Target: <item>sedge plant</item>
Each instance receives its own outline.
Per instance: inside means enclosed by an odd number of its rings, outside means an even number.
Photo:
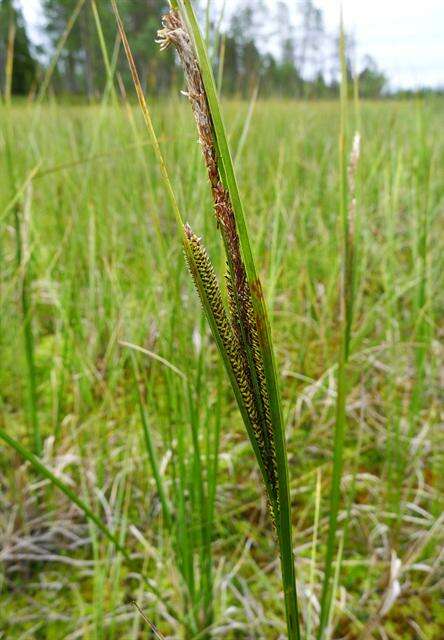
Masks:
[[[209,256],[202,241],[186,223],[183,227],[183,245],[187,263],[233,391],[265,484],[271,518],[275,527],[279,545],[288,635],[289,639],[299,639],[300,635],[291,524],[291,508],[285,435],[278,378],[266,305],[253,257],[242,204],[220,108],[217,91],[206,49],[191,3],[186,1],[172,4],[170,12],[163,18],[163,27],[159,32],[159,42],[162,49],[172,46],[176,49],[184,69],[188,95],[196,122],[202,152],[208,175],[218,230],[221,235],[226,256],[227,269],[225,278],[228,302],[226,302]]]

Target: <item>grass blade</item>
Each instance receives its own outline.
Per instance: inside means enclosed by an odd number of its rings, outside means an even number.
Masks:
[[[341,493],[340,487],[343,468],[343,455],[346,426],[346,404],[348,380],[347,375],[347,366],[349,357],[353,307],[354,253],[354,234],[352,212],[349,208],[349,201],[347,177],[347,102],[348,98],[347,73],[345,54],[345,39],[341,15],[340,51],[341,73],[340,100],[341,108],[339,149],[340,175],[340,215],[342,223],[343,254],[342,265],[342,279],[340,299],[341,319],[341,338],[338,367],[337,386],[336,416],[334,438],[332,482],[330,492],[329,515],[329,527],[325,559],[323,584],[322,588],[320,622],[318,632],[318,640],[324,640],[331,610],[334,585],[331,584],[338,523],[338,517]]]
[[[157,161],[158,161],[165,190],[169,199],[172,210],[180,228],[183,224],[179,208],[170,180],[158,139],[155,132],[150,113],[142,88],[136,66],[121,18],[115,0],[110,0],[115,17],[120,37],[122,41],[134,84],[146,127],[150,137]]]
[[[149,461],[154,478],[158,495],[162,508],[163,515],[167,528],[171,530],[172,522],[172,517],[166,494],[155,451],[148,422],[148,418],[143,399],[139,379],[139,374],[136,359],[132,350],[130,353],[133,372],[134,382],[137,392],[137,401],[138,401],[140,417],[142,425],[145,443]]]

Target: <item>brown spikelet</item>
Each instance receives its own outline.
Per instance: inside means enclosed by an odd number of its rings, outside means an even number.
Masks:
[[[273,471],[275,479],[277,478],[276,451],[275,450],[274,437],[269,399],[263,360],[262,353],[260,347],[256,321],[252,304],[250,298],[247,308],[251,341],[252,354],[262,402],[264,414],[264,427],[266,432],[269,445],[269,455],[271,459]]]
[[[226,285],[228,302],[228,306],[230,314],[231,321],[233,329],[237,336],[240,342],[241,338],[241,329],[237,309],[236,299],[233,282],[230,270],[229,265],[227,265],[227,270],[225,276]]]
[[[214,189],[219,184],[219,174],[217,164],[217,156],[213,140],[213,127],[200,70],[191,39],[178,11],[172,10],[162,18],[163,28],[158,31],[158,42],[161,46],[161,50],[173,45],[177,51],[183,66],[187,85],[187,95],[191,104],[197,125],[199,137],[211,184]]]
[[[277,485],[277,470],[274,438],[268,392],[256,321],[250,295],[248,288],[242,297],[241,314],[236,303],[235,288],[229,270],[226,275],[228,299],[232,326],[241,344],[244,337],[251,354],[252,364],[250,371],[250,377],[254,376],[254,380],[258,393],[257,402],[260,406],[262,436],[267,452],[267,469],[273,486]]]
[[[240,254],[234,215],[229,194],[222,182],[218,164],[218,156],[214,139],[214,133],[213,124],[204,88],[202,77],[192,41],[178,11],[172,10],[162,18],[163,28],[158,31],[158,42],[163,50],[171,45],[175,47],[181,60],[184,70],[187,87],[187,95],[191,105],[195,119],[203,155],[213,196],[215,214],[218,224],[221,229],[229,254]]]

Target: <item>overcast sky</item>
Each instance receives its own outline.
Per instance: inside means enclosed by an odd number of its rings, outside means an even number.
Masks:
[[[358,61],[366,54],[372,55],[380,68],[388,74],[392,87],[444,86],[444,0],[342,0],[345,26],[355,37]],[[315,5],[323,10],[327,30],[335,31],[339,20],[340,0],[315,0]],[[40,10],[40,0],[20,0],[26,18],[31,27],[32,38],[36,38],[38,24],[41,19]],[[235,7],[236,0],[227,0],[228,9]],[[267,4],[272,7],[274,0],[268,0]]]

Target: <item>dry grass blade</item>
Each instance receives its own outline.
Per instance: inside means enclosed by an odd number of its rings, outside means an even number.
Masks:
[[[164,636],[160,633],[156,626],[150,621],[139,606],[136,601],[133,601],[132,604],[135,607],[142,618],[147,624],[150,628],[154,635],[158,640],[164,640]]]
[[[121,18],[115,0],[111,0],[112,8],[115,16],[118,29],[124,48],[130,69],[134,85],[147,129],[150,137],[161,172],[163,183],[167,193],[175,218],[179,225],[183,224],[176,198],[172,187],[156,133],[155,133],[151,117],[142,88],[136,66]]]

